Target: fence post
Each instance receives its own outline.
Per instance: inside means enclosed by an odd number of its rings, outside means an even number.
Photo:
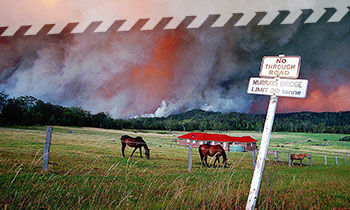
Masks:
[[[42,170],[44,171],[48,168],[49,156],[51,142],[52,134],[52,129],[53,131],[52,127],[47,127],[46,134],[46,136],[44,148],[43,161],[43,165]]]
[[[335,155],[335,164],[338,165],[337,155],[336,157]]]
[[[325,161],[325,165],[327,165],[327,156],[325,155],[324,157]]]
[[[191,172],[192,170],[192,144],[190,144],[189,147],[188,152],[189,150],[189,155],[188,159],[189,159],[188,167],[188,171]]]
[[[309,154],[310,158],[309,165],[312,166],[312,154]]]
[[[344,154],[343,161],[344,159],[344,164],[346,164],[346,159]]]
[[[252,157],[253,169],[255,169],[256,161],[256,157],[255,150],[253,150],[252,153]]]
[[[279,160],[279,156],[278,151],[275,151],[275,157],[276,157],[275,161],[278,162]]]
[[[289,151],[288,156],[288,163],[290,169],[291,166],[291,153]]]

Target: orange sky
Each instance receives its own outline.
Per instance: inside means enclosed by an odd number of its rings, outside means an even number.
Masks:
[[[172,98],[174,93],[174,84],[175,80],[174,76],[175,66],[177,63],[177,54],[181,45],[182,41],[180,36],[181,32],[179,31],[175,31],[167,33],[159,38],[152,51],[152,54],[149,61],[144,64],[135,66],[130,66],[128,70],[121,73],[117,73],[103,84],[100,88],[99,94],[106,99],[112,98],[115,94],[122,90],[128,90],[129,94],[133,94],[132,100],[128,102],[129,106],[127,111],[138,110],[147,107],[146,112],[154,112],[159,106],[163,100],[168,100]]]
[[[347,84],[340,86],[331,91],[327,90],[323,90],[320,88],[316,88],[308,91],[307,97],[304,99],[297,99],[282,97],[280,97],[277,109],[277,112],[284,112],[282,113],[289,112],[307,111],[320,112],[327,112],[350,111],[350,84]]]

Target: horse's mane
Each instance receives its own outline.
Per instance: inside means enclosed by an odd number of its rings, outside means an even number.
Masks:
[[[139,137],[134,138],[137,139],[141,142],[142,142],[142,146],[143,145],[145,149],[149,149],[146,143],[143,139],[144,138],[137,136]]]

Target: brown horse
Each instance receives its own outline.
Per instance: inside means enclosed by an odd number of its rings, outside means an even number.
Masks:
[[[214,145],[204,144],[199,146],[199,152],[201,160],[201,165],[203,166],[205,162],[205,164],[208,168],[209,166],[207,160],[208,155],[212,157],[215,156],[216,158],[213,165],[214,167],[217,160],[219,165],[220,165],[220,161],[219,159],[222,155],[223,159],[223,167],[226,167],[227,163],[227,159],[225,151],[221,145]]]
[[[300,165],[302,165],[302,161],[306,156],[309,160],[310,159],[310,155],[308,154],[303,154],[305,153],[297,155],[295,154],[291,154],[291,163],[293,166],[293,161],[296,160],[300,160]]]
[[[141,146],[142,148],[143,146],[145,150],[145,154],[148,159],[150,158],[150,150],[147,145],[145,141],[141,138],[143,137],[138,137],[134,138],[127,135],[122,135],[120,139],[122,144],[122,154],[124,158],[125,156],[124,152],[126,145],[127,145],[131,147],[135,147],[135,148],[132,153],[130,157],[132,157],[134,153],[137,149],[139,149],[141,158],[142,158]]]

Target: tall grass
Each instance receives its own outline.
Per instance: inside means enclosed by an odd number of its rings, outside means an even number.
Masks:
[[[120,143],[111,141],[119,136],[94,133],[84,134],[83,130],[78,134],[54,133],[51,148],[49,171],[41,172],[42,152],[45,136],[44,130],[40,132],[0,131],[0,142],[2,146],[0,150],[0,209],[7,209],[183,209],[244,209],[253,172],[251,154],[245,153],[228,153],[229,168],[211,168],[201,167],[199,156],[193,152],[193,170],[190,174],[187,170],[188,153],[185,148],[167,145],[161,143],[172,140],[173,136],[160,137],[156,135],[146,141],[152,143],[151,150],[151,159],[142,159],[136,155],[132,158],[122,158],[120,152]],[[257,209],[328,209],[350,207],[350,184],[348,180],[350,173],[350,161],[346,164],[324,166],[322,156],[313,155],[313,167],[303,166],[288,168],[287,163],[275,163],[272,158],[266,163],[257,205]],[[131,149],[127,148],[127,156],[131,154]]]

